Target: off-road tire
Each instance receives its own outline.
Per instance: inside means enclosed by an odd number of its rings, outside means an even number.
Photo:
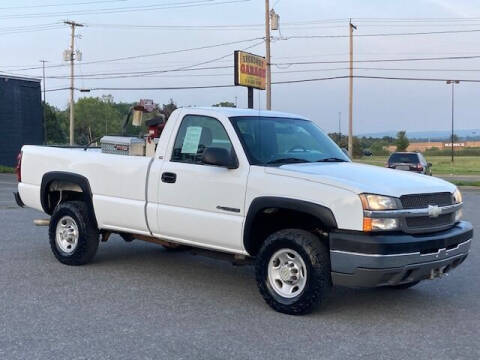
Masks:
[[[299,229],[285,229],[272,234],[266,239],[256,257],[255,269],[257,285],[261,294],[268,305],[278,312],[294,315],[302,315],[310,312],[318,305],[326,300],[332,287],[330,258],[327,246],[321,241],[319,237],[309,232]],[[272,287],[268,279],[268,264],[273,254],[280,249],[291,249],[295,251],[300,255],[304,262],[307,270],[306,283],[302,292],[294,298],[288,298],[280,296]]]
[[[49,237],[51,249],[54,255],[61,263],[74,266],[86,264],[92,260],[95,255],[98,248],[99,240],[99,232],[85,202],[79,201],[68,201],[57,206],[51,217],[49,227]],[[69,254],[62,251],[57,244],[56,239],[56,230],[58,222],[65,216],[69,216],[74,220],[78,228],[78,242],[74,250]]]

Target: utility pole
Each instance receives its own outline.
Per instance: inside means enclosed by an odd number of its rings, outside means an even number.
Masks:
[[[338,145],[341,146],[341,112],[338,112],[338,125],[339,133],[338,131],[339,136],[338,141]]]
[[[349,126],[348,133],[348,152],[350,157],[353,158],[353,30],[358,28],[352,23],[350,18],[349,27],[349,37],[350,47],[349,62],[350,64],[349,69],[350,73],[349,78],[349,121],[348,128]]]
[[[459,84],[461,82],[458,80],[448,80],[447,79],[446,84],[451,84],[451,161],[453,164],[454,160],[454,92],[455,84]]]
[[[45,60],[43,60],[43,59],[39,61],[42,63],[43,79],[43,101],[45,104],[46,100],[45,92],[46,88],[45,73],[45,63],[49,61]]]
[[[46,114],[46,91],[45,72],[45,63],[49,61],[43,60],[43,59],[39,61],[42,63],[43,79],[43,84],[42,82],[43,90],[43,117],[44,137],[44,144],[47,144],[47,133]]]
[[[266,78],[266,109],[271,111],[271,69],[270,62],[271,64],[270,45],[271,40],[270,33],[270,11],[269,0],[265,0],[265,32],[266,54],[266,61],[267,65]]]
[[[70,64],[70,123],[70,129],[69,133],[70,141],[70,146],[74,145],[74,65],[75,43],[74,45],[75,37],[75,29],[78,25],[78,27],[82,27],[85,25],[72,21],[65,21],[63,22],[71,27],[71,38],[69,58]]]

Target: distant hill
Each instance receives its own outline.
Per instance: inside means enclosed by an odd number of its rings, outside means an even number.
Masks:
[[[413,131],[411,132],[407,131],[407,135],[409,139],[422,139],[439,140],[443,140],[447,138],[451,135],[451,131],[447,130],[437,130],[435,131]],[[468,137],[472,139],[476,139],[480,140],[480,129],[459,129],[455,130],[455,134],[461,138],[465,138]],[[381,138],[385,136],[396,137],[398,130],[391,130],[382,132],[370,133],[358,134],[359,137],[366,137]]]

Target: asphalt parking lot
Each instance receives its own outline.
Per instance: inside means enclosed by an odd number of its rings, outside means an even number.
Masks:
[[[32,219],[45,217],[33,210],[17,208],[12,200],[15,183],[13,176],[2,175],[0,183],[0,359],[278,359],[480,359],[480,244],[480,191],[464,191],[464,218],[474,223],[476,233],[471,252],[465,263],[443,279],[424,282],[409,290],[355,290],[336,287],[326,307],[306,316],[296,317],[276,313],[265,304],[257,291],[252,267],[234,267],[228,263],[185,253],[168,253],[159,246],[138,241],[127,243],[115,236],[101,246],[93,264],[81,267],[68,267],[57,262],[49,250],[46,227],[34,227]]]

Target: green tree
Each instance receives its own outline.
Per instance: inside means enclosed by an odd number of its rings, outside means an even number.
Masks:
[[[64,144],[68,142],[68,139],[64,121],[65,117],[62,111],[53,106],[52,106],[47,103],[43,103],[46,125],[46,138],[47,144]]]
[[[79,99],[75,105],[75,142],[79,144],[85,144],[107,134],[120,134],[122,122],[122,115],[114,105],[113,97],[109,96],[100,97],[86,97]]]
[[[380,140],[375,142],[370,146],[370,149],[373,155],[378,156],[384,156],[389,155],[389,151],[383,148],[389,144],[386,144],[382,141]]]
[[[222,101],[224,102],[220,102],[211,106],[215,107],[227,107],[236,108],[236,105],[232,102],[226,101]]]
[[[328,134],[333,141],[341,148],[346,149],[348,149],[348,136],[342,134],[340,137],[338,133],[332,133]],[[358,158],[362,156],[363,154],[363,150],[360,139],[358,137],[354,136],[352,140],[353,140],[353,156],[354,158]]]
[[[173,99],[170,99],[169,103],[165,104],[163,104],[162,108],[162,112],[165,116],[165,119],[168,120],[168,119],[173,112],[175,110],[178,108],[176,104]]]
[[[397,146],[397,151],[406,151],[410,143],[408,138],[406,135],[406,131],[404,130],[397,132],[397,137],[395,142],[396,148]]]

